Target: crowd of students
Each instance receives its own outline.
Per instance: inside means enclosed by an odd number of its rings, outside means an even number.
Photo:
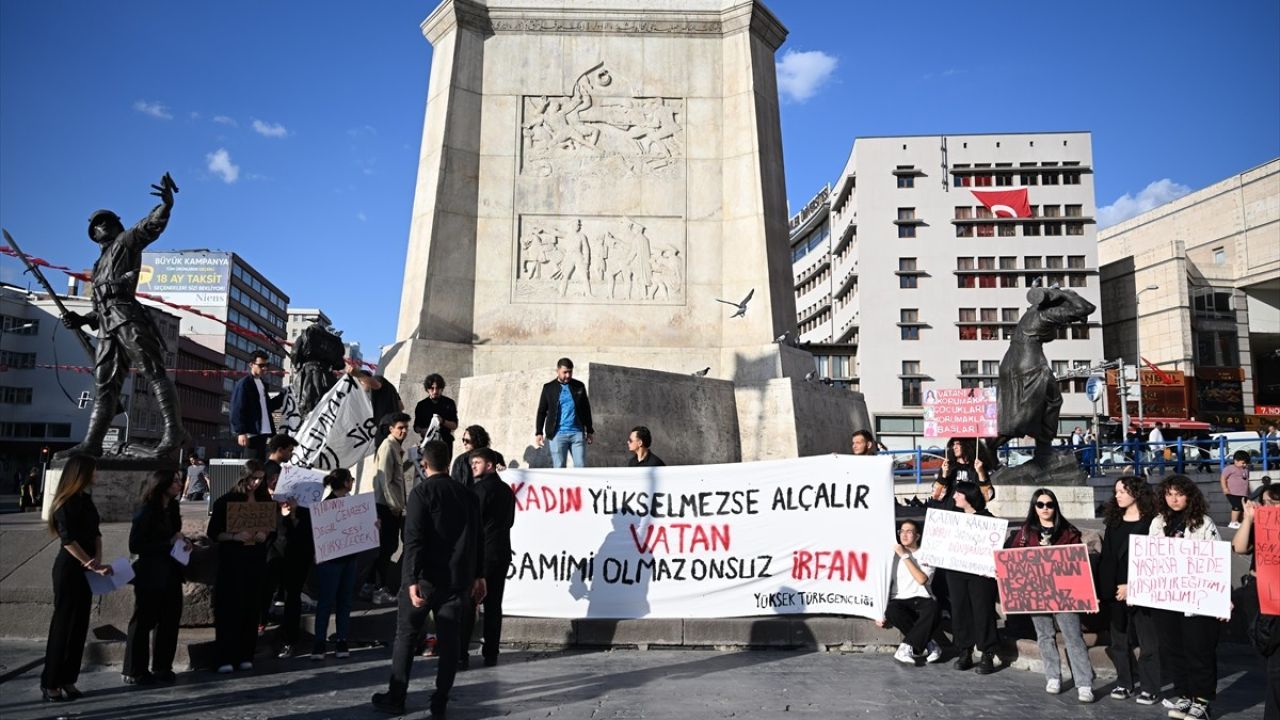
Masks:
[[[1110,635],[1106,653],[1116,668],[1117,682],[1109,698],[1149,706],[1160,704],[1170,718],[1209,719],[1218,684],[1217,649],[1223,619],[1127,603],[1129,537],[1137,534],[1203,540],[1220,539],[1203,493],[1187,475],[1172,475],[1154,488],[1140,477],[1124,476],[1115,481],[1114,494],[1103,509],[1104,530],[1100,554],[1094,561],[1095,585]],[[893,656],[900,662],[917,666],[942,660],[939,642],[943,607],[948,607],[956,656],[954,668],[984,674],[993,672],[998,648],[996,580],[946,568],[940,573],[916,557],[925,528],[920,520],[905,519],[898,522],[889,602],[880,626],[898,628],[904,639]],[[1056,612],[1031,615],[1049,694],[1061,693],[1063,685],[1057,634],[1061,634],[1080,703],[1093,703],[1095,675],[1084,638],[1081,613]],[[1025,521],[1005,542],[1005,548],[1082,544],[1082,533],[1064,516],[1054,491],[1044,487],[1034,491]],[[1253,563],[1238,595],[1256,647],[1265,658],[1268,686],[1264,716],[1270,720],[1280,717],[1280,638],[1275,637],[1276,616],[1259,616],[1256,574]],[[930,505],[944,510],[987,515],[985,494],[977,483],[965,478],[934,497]],[[1241,527],[1231,542],[1235,553],[1253,555],[1253,520],[1257,506],[1280,505],[1280,487],[1268,486],[1241,503]]]

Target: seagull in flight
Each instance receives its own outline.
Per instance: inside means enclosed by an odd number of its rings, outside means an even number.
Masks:
[[[816,370],[810,370],[804,377],[805,382],[812,382],[817,376]]]
[[[748,302],[752,299],[754,292],[753,288],[743,299],[740,303],[736,303],[717,298],[716,301],[733,306],[737,308],[736,312],[731,315],[730,318],[742,317],[745,316],[747,309]]]
[[[705,377],[709,372],[710,368],[709,366],[701,370],[692,373],[693,376],[700,377]]]

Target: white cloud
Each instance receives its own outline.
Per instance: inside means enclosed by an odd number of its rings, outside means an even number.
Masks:
[[[786,50],[777,66],[777,82],[780,95],[795,102],[803,102],[814,96],[825,82],[829,79],[839,63],[837,58],[822,51],[797,51]]]
[[[252,126],[255,131],[261,135],[272,138],[282,138],[288,136],[288,131],[283,125],[276,123],[274,124],[255,119],[252,122]]]
[[[361,211],[356,214],[357,219],[362,222],[366,222],[367,218],[366,214],[362,211]]]
[[[238,124],[235,119],[224,115],[217,115],[212,118],[213,122],[226,125],[233,127],[238,127]]]
[[[1150,183],[1135,197],[1127,192],[1109,205],[1099,208],[1098,213],[1098,224],[1101,229],[1121,222],[1187,195],[1192,189],[1168,178],[1164,178]]]
[[[144,114],[160,119],[168,120],[174,118],[167,106],[159,102],[150,102],[143,100],[137,100],[133,105],[133,109]]]
[[[225,148],[221,148],[211,153],[207,154],[208,170],[217,175],[227,184],[235,183],[239,176],[240,171],[240,167],[232,162],[229,153]]]

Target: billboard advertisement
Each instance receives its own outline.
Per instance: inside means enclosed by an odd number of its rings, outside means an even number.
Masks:
[[[144,252],[137,291],[160,296],[172,303],[193,306],[226,306],[231,276],[231,253],[199,251],[175,253],[155,252]]]

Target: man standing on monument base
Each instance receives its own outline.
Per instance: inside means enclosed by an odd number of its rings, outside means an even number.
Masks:
[[[74,330],[86,324],[97,329],[99,338],[94,360],[95,400],[83,442],[57,455],[63,458],[78,454],[101,456],[103,439],[113,417],[121,408],[121,392],[132,365],[136,366],[154,394],[163,419],[163,436],[154,448],[137,450],[129,454],[140,457],[163,457],[183,446],[189,438],[182,425],[175,385],[168,377],[164,365],[165,343],[151,316],[135,296],[144,251],[166,228],[178,187],[167,172],[150,193],[162,199],[148,216],[129,230],[125,230],[118,215],[108,210],[97,210],[89,219],[88,236],[102,247],[101,254],[92,271],[91,286],[93,312],[86,315],[68,311],[62,318],[63,325]]]
[[[590,406],[585,385],[572,377],[574,365],[571,359],[565,357],[557,360],[557,378],[543,385],[536,417],[535,440],[536,446],[540,448],[544,445],[544,434],[550,441],[550,451],[553,468],[564,468],[567,456],[572,455],[574,468],[586,467],[586,445],[593,443],[594,431]]]

